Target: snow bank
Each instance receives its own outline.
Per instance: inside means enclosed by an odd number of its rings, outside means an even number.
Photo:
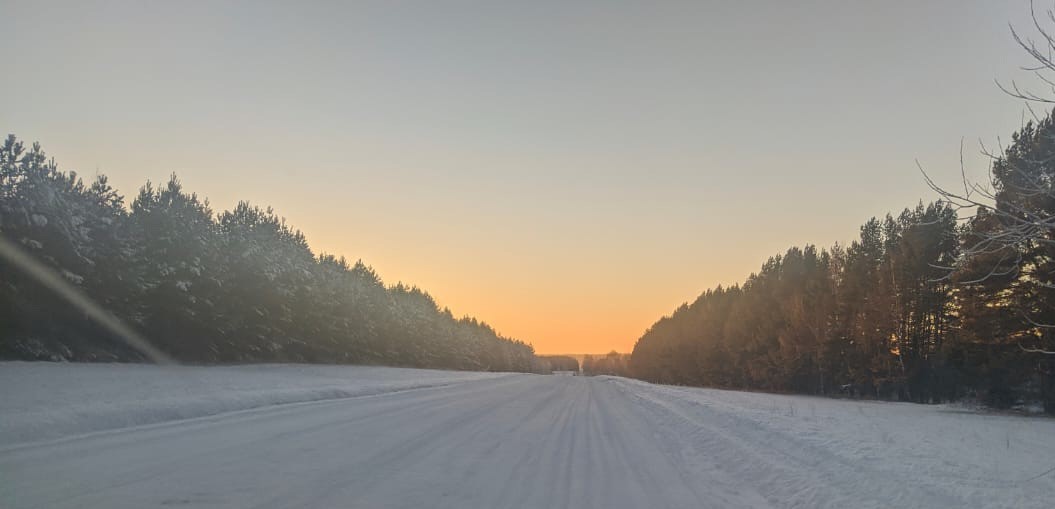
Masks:
[[[1050,507],[1055,488],[1055,419],[976,412],[957,405],[922,405],[907,403],[872,402],[655,385],[627,379],[609,378],[626,394],[636,399],[656,417],[656,431],[682,438],[669,448],[699,472],[717,468],[739,479],[750,479],[753,487],[778,507]]]
[[[135,364],[71,364],[0,361],[0,448],[92,432],[206,416],[273,405],[361,396],[418,388],[432,387],[505,376],[499,373],[464,372],[361,366],[301,365],[189,366],[162,366]]]

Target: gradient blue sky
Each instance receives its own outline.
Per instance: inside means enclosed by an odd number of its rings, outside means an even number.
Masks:
[[[1022,78],[1027,59],[1010,38],[1008,23],[1028,28],[1028,0],[624,2],[15,2],[0,0],[0,40],[8,55],[0,92],[0,126],[24,139],[40,141],[64,169],[105,173],[127,197],[148,179],[161,182],[173,171],[221,211],[244,199],[273,207],[306,233],[313,248],[369,262],[391,283],[401,280],[422,286],[457,314],[470,313],[545,353],[627,351],[650,323],[708,287],[741,281],[767,257],[795,244],[847,242],[866,218],[933,198],[914,165],[917,158],[942,182],[957,183],[960,139],[967,138],[972,175],[985,175],[975,140],[1007,139],[1022,123],[1024,105],[998,92],[993,79]]]

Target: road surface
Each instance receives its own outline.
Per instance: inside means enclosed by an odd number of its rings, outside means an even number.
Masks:
[[[824,430],[840,424],[828,408],[833,404],[860,418],[850,424],[858,427],[883,407],[808,398],[754,400],[738,393],[667,388],[617,378],[515,375],[366,396],[276,406],[0,449],[0,506],[8,508],[146,508],[150,507],[267,508],[502,508],[877,507],[1047,507],[1055,487],[1047,478],[1020,484],[1013,464],[993,471],[985,459],[980,466],[934,463],[891,455],[911,454],[865,428],[857,431],[868,439],[854,445],[851,439]],[[1051,424],[1019,429],[1026,436],[1053,437]],[[1038,462],[1051,452],[1051,443],[1040,445]],[[1023,466],[1022,474],[1034,472],[1032,464]],[[885,405],[893,409],[923,406]]]

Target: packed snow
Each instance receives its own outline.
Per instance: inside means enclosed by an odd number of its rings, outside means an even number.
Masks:
[[[619,378],[489,374],[366,367],[303,366],[181,367],[0,363],[0,507],[359,507],[598,507],[1051,507],[1055,489],[1055,459],[1055,420],[971,411],[960,407],[852,401],[662,386]]]

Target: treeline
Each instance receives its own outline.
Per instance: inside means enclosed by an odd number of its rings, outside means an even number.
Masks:
[[[923,402],[941,402],[969,396],[1001,408],[1041,401],[1046,412],[1055,412],[1055,318],[1055,129],[1051,115],[1017,132],[1011,146],[993,160],[991,202],[960,223],[956,214],[965,204],[961,194],[944,192],[940,201],[867,221],[860,229],[860,237],[847,246],[793,248],[766,261],[743,285],[712,289],[655,323],[635,344],[630,369],[638,377],[655,382],[770,391],[853,396]]]
[[[565,355],[539,355],[540,372],[545,373],[551,373],[555,371],[565,371],[580,372],[579,362],[574,357]]]
[[[37,144],[29,149],[10,135],[0,150],[0,234],[63,276],[69,283],[134,328],[164,352],[183,362],[296,362],[363,363],[472,370],[531,371],[538,367],[531,345],[499,335],[492,327],[471,317],[456,318],[421,289],[400,284],[386,286],[371,267],[329,255],[314,255],[303,235],[270,210],[241,202],[232,210],[214,214],[207,201],[185,191],[174,175],[164,186],[145,185],[128,207],[102,174],[88,185],[74,172],[61,172]],[[0,261],[0,357],[9,359],[90,360],[136,360],[140,356],[7,261]]]
[[[612,351],[604,355],[585,355],[583,361],[583,373],[586,375],[605,375],[630,376],[629,363],[630,356],[627,354],[622,354],[615,351]]]

